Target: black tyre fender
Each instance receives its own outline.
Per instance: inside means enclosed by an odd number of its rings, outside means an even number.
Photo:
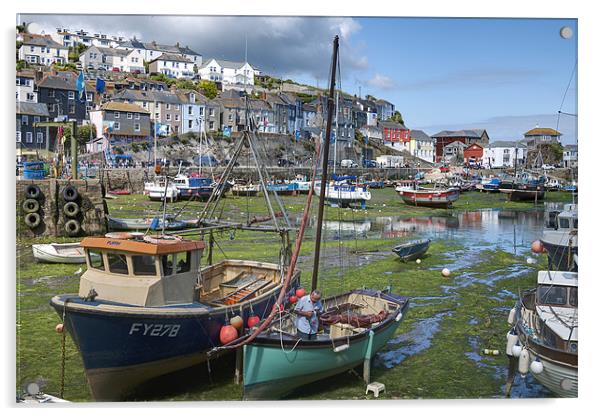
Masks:
[[[28,198],[23,203],[22,208],[25,213],[34,213],[38,211],[40,206],[39,202],[38,201],[34,199]]]
[[[77,190],[74,186],[70,185],[68,185],[63,189],[62,193],[62,196],[65,201],[71,202],[77,200],[79,194]]]
[[[35,212],[31,212],[31,213],[26,214],[24,218],[25,224],[30,228],[36,228],[41,222],[41,218],[39,214]]]
[[[25,194],[26,198],[30,198],[35,199],[39,198],[41,196],[41,192],[40,188],[36,185],[35,184],[31,184],[27,186],[25,190]]]
[[[81,227],[78,221],[73,219],[69,220],[65,224],[64,228],[68,235],[72,236],[76,235],[81,231]]]
[[[77,215],[80,211],[80,207],[75,202],[71,201],[66,203],[63,207],[63,213],[68,217],[76,217]]]

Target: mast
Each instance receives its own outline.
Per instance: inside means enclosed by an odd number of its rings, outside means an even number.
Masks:
[[[318,216],[316,228],[316,237],[314,253],[314,259],[311,288],[313,292],[317,287],[317,282],[320,256],[320,252],[324,205],[327,177],[329,154],[330,137],[332,125],[333,111],[333,103],[336,75],[339,41],[339,37],[335,36],[333,43],[333,54],[331,70],[331,76],[330,89],[328,103],[327,124],[325,137],[323,141],[324,145],[322,163],[322,170],[320,191],[318,207]]]
[[[158,166],[157,165],[157,138],[156,134],[157,130],[157,117],[155,117],[155,120],[153,124],[154,147],[154,167]],[[156,115],[157,112],[156,109],[157,104],[154,100],[153,107],[153,109]]]

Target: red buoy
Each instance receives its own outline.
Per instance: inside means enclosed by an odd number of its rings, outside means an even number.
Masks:
[[[542,244],[541,240],[536,240],[532,242],[531,246],[531,250],[535,253],[542,253],[544,249],[543,242]]]
[[[295,304],[298,300],[298,297],[294,295],[289,297],[289,301],[291,304]]]
[[[303,297],[305,294],[305,289],[301,287],[296,290],[295,295],[299,298]]]
[[[235,340],[238,336],[238,333],[235,327],[231,325],[224,325],[220,330],[220,341],[222,344],[226,344],[231,342]]]
[[[260,323],[260,319],[258,316],[252,315],[254,316],[250,316],[247,321],[247,325],[250,329],[251,328],[255,326]]]

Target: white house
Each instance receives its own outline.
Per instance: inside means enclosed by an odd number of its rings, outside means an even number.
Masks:
[[[125,38],[121,36],[109,35],[98,32],[96,33],[85,31],[81,29],[77,31],[72,31],[66,28],[57,28],[56,32],[50,35],[56,42],[68,47],[72,47],[79,43],[80,43],[86,46],[111,47],[115,47],[125,40]]]
[[[422,130],[410,130],[410,153],[414,156],[431,163],[435,162],[435,145],[436,139],[431,137]]]
[[[35,76],[33,71],[27,70],[18,71],[16,75],[16,101],[21,102],[38,102],[38,97],[37,90],[34,89],[34,82]]]
[[[204,80],[208,80],[225,84],[250,85],[254,85],[254,78],[256,70],[247,62],[237,62],[222,60],[212,59],[207,60],[199,69],[200,78]]]
[[[23,36],[23,42],[18,52],[19,60],[24,60],[30,63],[46,65],[48,66],[54,63],[63,64],[68,61],[68,47],[62,45],[56,42],[48,35],[34,35],[28,34]]]
[[[96,69],[103,68],[109,70],[116,68],[123,72],[136,72],[144,73],[144,66],[142,54],[136,50],[127,50],[112,48],[107,48],[92,46],[79,56],[79,60],[86,69],[90,64]]]
[[[190,60],[180,55],[164,53],[160,56],[149,63],[149,73],[162,73],[171,78],[191,78],[195,75],[193,71],[194,63]]]
[[[578,149],[577,145],[566,145],[563,150],[563,167],[568,168],[576,168],[578,163]]]
[[[165,53],[168,54],[179,55],[189,60],[193,63],[192,70],[194,66],[200,67],[202,63],[202,55],[199,53],[194,51],[187,46],[182,47],[179,43],[171,45],[160,44],[154,41],[150,42],[142,42],[134,37],[133,39],[120,43],[117,47],[118,49],[131,50],[136,50],[142,54],[143,60],[149,62],[155,60]]]
[[[202,131],[206,131],[206,109],[207,99],[199,93],[193,90],[181,90],[178,94],[182,103],[181,108],[182,114],[181,118],[182,122],[181,133],[184,134],[190,132],[196,133],[197,134]]]
[[[483,165],[488,168],[493,168],[514,167],[516,158],[516,165],[520,166],[525,163],[527,155],[527,147],[524,143],[509,141],[497,141],[485,145],[483,153]]]

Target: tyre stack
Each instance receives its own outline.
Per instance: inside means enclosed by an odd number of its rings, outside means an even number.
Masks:
[[[64,232],[71,237],[80,235],[82,231],[82,227],[81,225],[83,216],[81,206],[81,197],[76,187],[72,185],[68,184],[61,190],[61,197],[63,201],[63,204],[61,209],[64,220]]]
[[[22,204],[23,216],[24,221],[27,227],[33,231],[38,230],[42,224],[43,215],[41,211],[43,195],[39,187],[34,184],[30,184],[25,189],[25,199]]]

